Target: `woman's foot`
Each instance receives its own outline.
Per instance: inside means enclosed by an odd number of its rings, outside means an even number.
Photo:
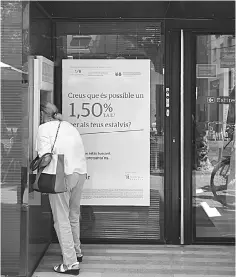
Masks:
[[[58,273],[67,274],[75,275],[79,275],[80,268],[79,266],[79,262],[77,262],[73,264],[68,266],[64,265],[65,264],[60,264],[54,267],[54,271]]]

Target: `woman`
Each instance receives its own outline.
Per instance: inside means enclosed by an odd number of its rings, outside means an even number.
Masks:
[[[55,154],[64,154],[66,182],[68,189],[65,193],[53,194],[49,194],[49,199],[53,215],[54,225],[58,238],[62,252],[63,258],[63,264],[54,267],[54,271],[59,273],[74,274],[79,274],[79,262],[82,261],[83,254],[82,256],[80,245],[80,224],[79,220],[80,216],[80,202],[83,185],[86,179],[87,171],[85,153],[83,143],[80,135],[76,128],[66,121],[62,121],[62,117],[55,105],[47,102],[40,105],[40,115],[41,125],[39,126],[36,144],[36,150],[38,153],[39,157],[48,152],[50,152],[55,139],[59,123],[61,123],[54,148]],[[47,172],[50,171],[50,163],[47,168]]]

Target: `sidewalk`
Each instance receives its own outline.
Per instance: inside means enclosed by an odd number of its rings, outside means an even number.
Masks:
[[[79,276],[84,277],[173,277],[203,277],[201,276],[216,277],[220,276],[224,277],[235,276],[235,250],[234,246],[193,245],[189,246],[157,245],[104,245],[83,245],[84,260],[81,264],[81,268]],[[52,267],[57,264],[61,263],[60,249],[58,244],[52,244],[45,255],[33,276],[34,277],[46,277],[61,276],[62,274],[53,273]]]

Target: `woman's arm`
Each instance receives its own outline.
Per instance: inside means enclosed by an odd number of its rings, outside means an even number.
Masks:
[[[46,153],[51,153],[51,146],[50,139],[49,135],[47,131],[43,125],[40,125],[38,131],[36,142],[36,150],[38,154],[39,158],[40,157]]]

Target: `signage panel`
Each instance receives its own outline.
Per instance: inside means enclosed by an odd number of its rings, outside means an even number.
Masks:
[[[215,64],[197,64],[196,69],[196,74],[197,78],[216,78],[217,76],[217,65]]]
[[[88,179],[84,186],[82,198],[82,205],[150,206],[150,60],[63,60],[62,67],[63,85],[63,117],[77,128],[82,136],[85,148],[88,166]]]

